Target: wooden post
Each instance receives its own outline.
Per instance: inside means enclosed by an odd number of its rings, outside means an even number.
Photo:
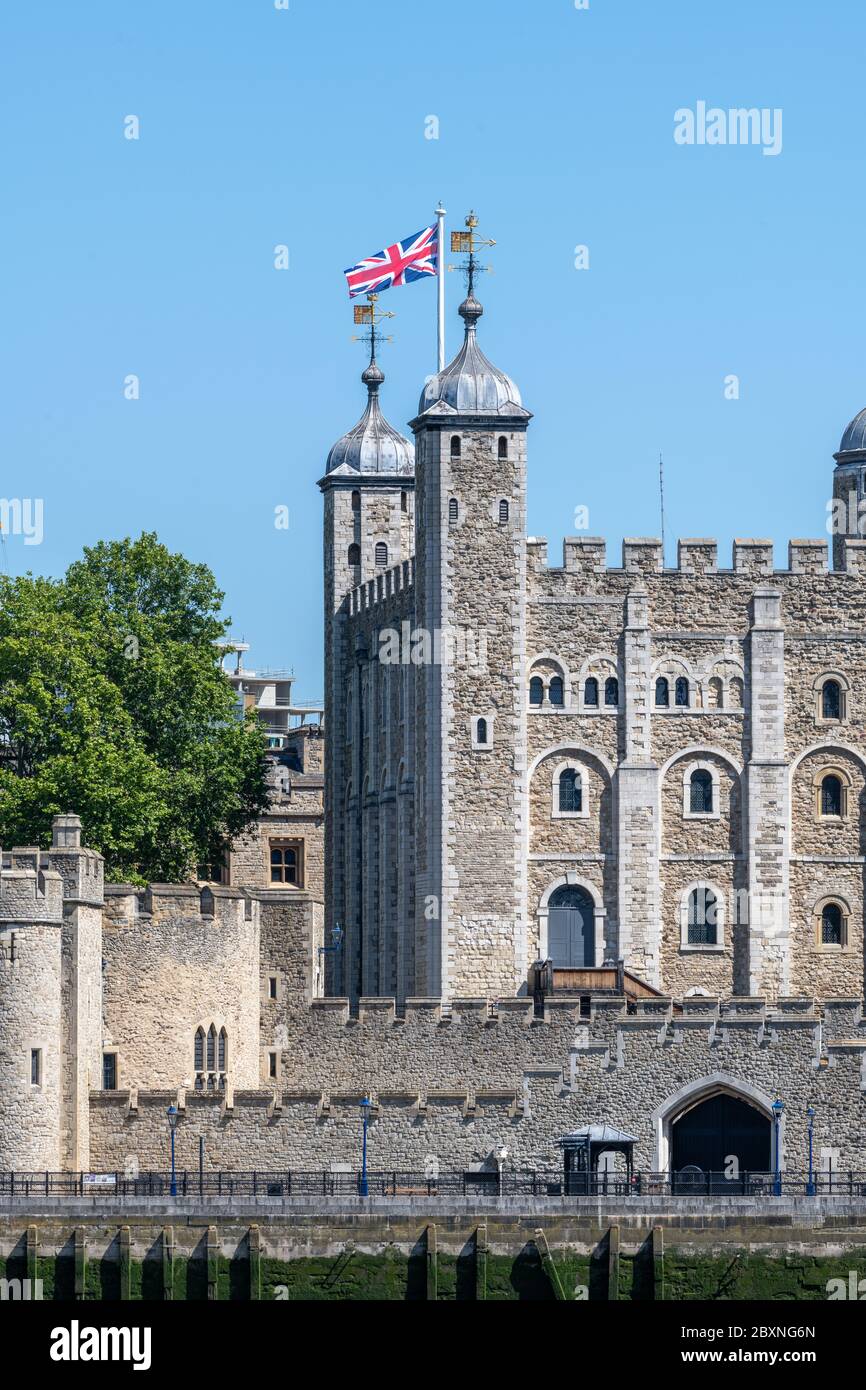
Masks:
[[[426,1229],[426,1296],[428,1301],[436,1301],[438,1297],[438,1267],[436,1229],[435,1224],[430,1223]]]
[[[655,1301],[665,1301],[664,1264],[664,1231],[661,1226],[652,1227],[651,1236],[651,1243],[653,1263],[653,1297]]]
[[[84,1227],[77,1227],[74,1234],[74,1299],[83,1300],[85,1296],[87,1265],[86,1243]]]
[[[121,1226],[119,1233],[119,1269],[120,1299],[127,1302],[131,1296],[131,1273],[130,1230],[129,1226]]]
[[[542,1265],[550,1283],[556,1301],[565,1301],[565,1295],[559,1275],[553,1260],[545,1233],[539,1227],[535,1232],[534,1240],[542,1261]]]
[[[174,1297],[175,1259],[174,1236],[173,1227],[163,1228],[162,1239],[163,1300],[172,1301]]]
[[[30,1298],[34,1300],[41,1299],[41,1290],[38,1284],[38,1231],[36,1225],[32,1225],[27,1228],[25,1245],[26,1277],[29,1282]]]
[[[488,1256],[487,1223],[481,1223],[476,1230],[475,1253],[475,1296],[478,1301],[487,1300],[487,1260]]]
[[[618,1225],[610,1226],[608,1234],[608,1281],[607,1295],[608,1301],[618,1301],[619,1289],[620,1237],[620,1229]]]
[[[219,1296],[218,1280],[219,1258],[219,1249],[216,1226],[209,1226],[207,1230],[207,1297],[209,1301],[217,1301]]]
[[[260,1301],[262,1296],[261,1289],[261,1264],[260,1229],[258,1225],[254,1225],[249,1228],[248,1239],[249,1283],[249,1297],[251,1301]]]

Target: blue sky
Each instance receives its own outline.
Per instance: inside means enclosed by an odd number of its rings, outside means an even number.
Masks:
[[[435,6],[292,0],[286,12],[269,0],[148,0],[139,4],[43,2],[6,8],[0,22],[3,297],[0,497],[44,498],[44,542],[6,541],[8,571],[60,574],[86,543],[148,531],[216,571],[236,633],[251,642],[253,664],[294,666],[299,696],[322,695],[321,498],[316,485],[332,441],[358,419],[364,399],[342,268],[424,225],[441,197],[454,227],[472,206],[497,244],[481,286],[483,349],[516,379],[530,410],[529,531],[548,536],[554,562],[582,504],[616,564],[622,535],[658,534],[657,452],[665,452],[668,564],[678,536],[717,535],[725,564],[732,536],[773,536],[781,564],[788,536],[824,535],[833,455],[846,422],[866,403],[863,339],[864,109],[855,67],[866,37],[866,7],[851,0],[727,0],[723,3],[575,0],[442,0]],[[396,342],[382,353],[383,406],[402,429],[435,362],[435,283],[429,280],[387,294]],[[674,142],[674,112],[701,102],[782,110],[783,149],[775,158],[752,146],[680,146]],[[449,357],[457,348],[460,277],[448,276]],[[289,245],[290,270],[274,270],[274,245]],[[589,246],[590,270],[574,269],[574,246]],[[140,377],[140,399],[124,399],[124,378]],[[140,118],[140,139],[124,139],[126,116]],[[724,398],[727,375],[739,376],[739,400]],[[289,530],[273,526],[278,505],[290,507]],[[425,139],[427,116],[439,117],[439,139]]]

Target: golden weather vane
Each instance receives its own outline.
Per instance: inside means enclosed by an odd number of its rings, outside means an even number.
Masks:
[[[495,240],[482,238],[477,235],[478,218],[473,210],[465,219],[466,231],[451,231],[450,252],[468,256],[468,261],[460,265],[448,265],[448,271],[461,270],[468,276],[468,295],[472,297],[474,290],[474,274],[484,271],[492,273],[492,267],[478,264],[476,253],[481,246],[492,247],[496,245]]]
[[[377,326],[382,320],[393,318],[395,313],[388,311],[382,311],[377,309],[378,294],[371,293],[366,295],[367,303],[354,305],[354,323],[358,326],[365,326],[370,330],[366,333],[351,336],[353,342],[366,342],[370,344],[370,351],[371,363],[375,358],[377,344],[383,342],[393,342],[393,336],[377,334]]]

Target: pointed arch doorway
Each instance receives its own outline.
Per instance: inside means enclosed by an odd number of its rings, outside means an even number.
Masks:
[[[577,968],[595,965],[595,904],[589,892],[580,886],[567,884],[556,889],[548,901],[548,943],[547,954],[555,968]]]

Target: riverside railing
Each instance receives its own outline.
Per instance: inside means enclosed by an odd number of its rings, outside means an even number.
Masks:
[[[689,1171],[675,1174],[640,1171],[629,1173],[592,1173],[508,1169],[498,1170],[450,1170],[437,1173],[395,1170],[367,1171],[368,1196],[402,1198],[533,1196],[571,1198],[681,1197],[708,1198],[745,1196],[754,1199],[812,1197],[866,1198],[866,1172],[743,1172],[733,1178],[722,1172]],[[178,1198],[332,1198],[360,1196],[361,1172],[288,1170],[218,1171],[178,1170],[173,1181]],[[173,1178],[170,1171],[141,1172],[134,1176],[121,1172],[6,1172],[0,1172],[0,1197],[129,1197],[171,1199]]]

